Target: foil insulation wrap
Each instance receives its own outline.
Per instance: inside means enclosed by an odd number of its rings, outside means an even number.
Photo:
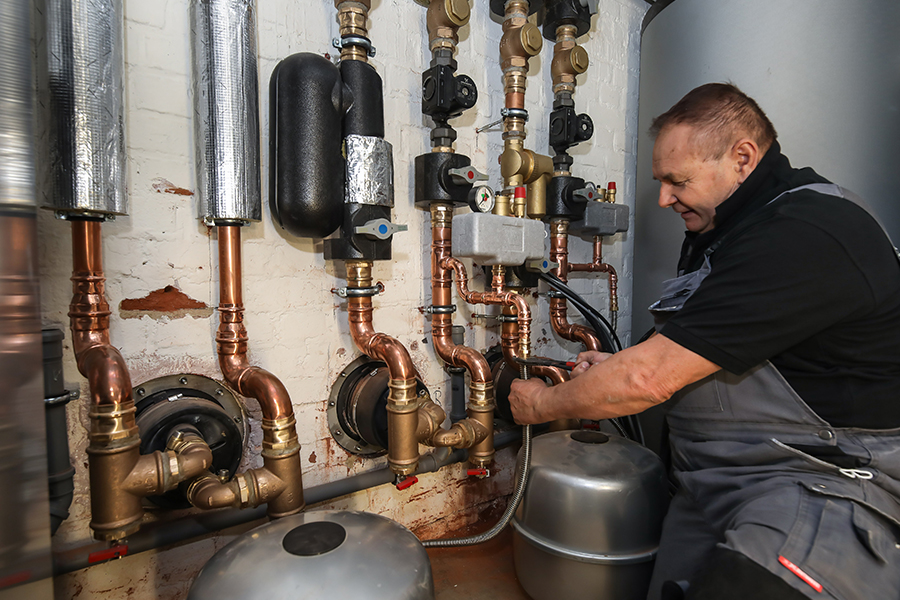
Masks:
[[[0,3],[0,208],[20,206],[33,208],[35,204],[34,144],[33,137],[33,88],[31,30],[31,2],[27,0],[11,0]]]
[[[259,221],[261,217],[260,170],[260,141],[258,95],[258,78],[254,5],[253,0],[191,0],[193,70],[192,78],[200,218],[209,225],[222,222],[242,222]]]
[[[346,163],[345,202],[349,203],[393,207],[394,199],[392,148],[390,143],[379,137],[355,135],[348,135],[345,139]]]
[[[46,47],[49,117],[47,128],[49,183],[42,187],[42,205],[56,210],[63,215],[81,214],[94,216],[127,214],[126,159],[124,137],[124,80],[122,3],[116,0],[46,0]]]

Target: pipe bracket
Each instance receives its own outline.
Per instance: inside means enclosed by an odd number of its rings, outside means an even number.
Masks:
[[[457,311],[457,307],[454,305],[446,306],[432,305],[423,309],[426,314],[453,314]]]
[[[348,46],[358,46],[364,48],[369,57],[376,57],[376,49],[368,38],[357,36],[346,36],[348,37],[337,38],[333,38],[332,42],[333,48],[342,49]]]
[[[355,287],[351,288],[345,287],[332,289],[332,292],[342,298],[369,297],[379,295],[384,292],[384,284],[378,281],[375,286],[367,287]]]

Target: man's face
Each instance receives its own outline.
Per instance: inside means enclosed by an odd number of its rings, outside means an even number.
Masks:
[[[741,177],[741,169],[736,167],[733,153],[728,151],[719,159],[703,159],[705,148],[698,148],[693,139],[693,128],[685,123],[665,127],[659,134],[654,147],[652,169],[654,178],[660,182],[659,205],[664,208],[671,207],[683,218],[687,230],[700,233],[713,229],[716,207],[733,194],[745,177]]]

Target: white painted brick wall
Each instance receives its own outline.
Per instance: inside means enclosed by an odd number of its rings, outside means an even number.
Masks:
[[[213,307],[217,301],[216,241],[197,219],[197,197],[156,192],[152,185],[161,177],[180,187],[195,190],[188,9],[186,0],[125,0],[126,86],[130,214],[103,226],[107,295],[112,308],[111,339],[127,359],[134,383],[176,372],[195,372],[219,379],[214,339],[218,315],[207,318],[120,318],[118,303],[170,285]],[[382,466],[385,460],[353,461],[330,440],[323,404],[339,371],[358,354],[349,336],[346,309],[329,291],[344,282],[341,268],[323,260],[321,241],[291,239],[273,224],[264,201],[263,222],[244,228],[244,295],[251,361],[275,373],[286,384],[295,405],[302,451],[304,484],[311,486]],[[384,80],[386,139],[394,145],[396,222],[409,224],[409,231],[394,237],[394,261],[375,264],[375,277],[387,283],[387,292],[376,299],[375,327],[403,341],[436,399],[449,400],[449,383],[428,341],[431,323],[416,309],[429,303],[429,215],[413,206],[413,157],[429,150],[427,121],[420,113],[420,73],[428,64],[425,10],[412,0],[381,0],[370,13],[370,35],[379,53],[372,61]],[[591,114],[595,124],[594,139],[575,148],[574,175],[602,184],[617,181],[619,201],[633,206],[640,24],[647,5],[643,0],[603,0],[591,32],[581,42],[589,52],[592,67],[578,81],[576,109]],[[150,599],[183,598],[199,567],[235,533],[230,532],[161,552],[147,552],[56,579],[57,596]],[[414,489],[400,493],[387,486],[337,500],[328,506],[378,512],[414,528],[454,514],[473,519],[472,498],[485,502],[510,491],[514,454],[510,449],[498,454],[496,475],[489,481],[456,486],[464,468],[458,464],[422,478]],[[477,1],[469,25],[460,31],[459,71],[474,78],[480,94],[478,105],[453,123],[460,132],[456,147],[497,184],[502,143],[499,130],[475,134],[474,129],[498,118],[503,101],[497,50],[502,28],[488,15],[487,2]],[[277,61],[294,52],[334,53],[330,40],[339,34],[332,1],[258,0],[257,8],[262,144],[262,190],[267,198],[268,79]],[[39,222],[42,307],[45,325],[67,326],[71,261],[69,226],[44,212]],[[69,548],[89,538],[86,454],[87,408],[83,401],[69,404],[70,442],[77,471],[73,513],[54,539],[56,549]],[[547,154],[547,116],[552,100],[549,67],[553,44],[545,42],[544,53],[532,61],[527,94],[529,148]],[[620,273],[620,323],[630,323],[632,244],[627,233],[604,242],[604,256]],[[537,353],[563,358],[579,349],[555,336],[547,323],[547,302],[543,294],[537,301]],[[574,275],[571,284],[603,309],[609,304],[606,277]],[[482,350],[497,342],[497,330],[477,325],[467,328],[467,343]],[[65,379],[86,391],[66,340]],[[573,263],[590,260],[591,244],[574,238],[569,244]],[[250,467],[258,463],[259,422],[253,421]],[[462,325],[473,311],[462,306],[454,321]]]

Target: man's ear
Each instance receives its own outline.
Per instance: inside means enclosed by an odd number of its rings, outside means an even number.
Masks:
[[[732,146],[731,153],[732,163],[736,172],[738,173],[739,183],[743,183],[755,169],[762,157],[760,149],[757,143],[753,140],[749,138],[741,138]]]

